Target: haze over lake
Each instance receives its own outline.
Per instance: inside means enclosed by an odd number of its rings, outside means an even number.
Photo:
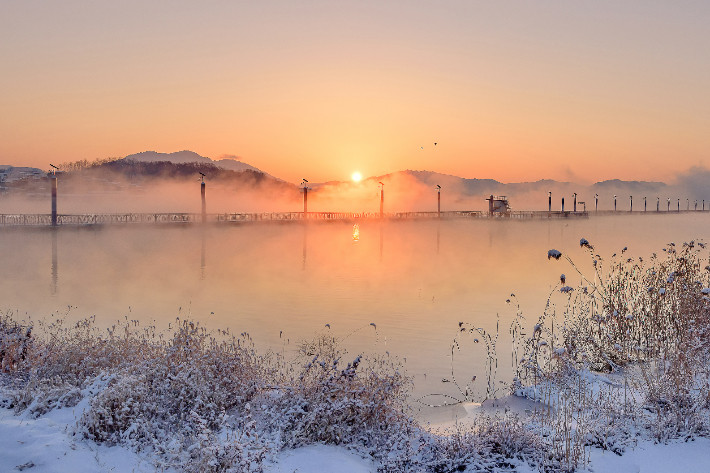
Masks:
[[[590,256],[579,247],[581,237],[589,240],[607,264],[627,246],[623,258],[649,258],[654,251],[663,258],[662,248],[669,242],[681,243],[707,235],[710,217],[705,213],[652,213],[605,216],[576,219],[516,221],[505,219],[454,219],[381,222],[376,220],[211,226],[115,226],[72,228],[5,228],[0,234],[0,308],[37,318],[67,317],[68,322],[95,315],[99,327],[108,327],[126,317],[164,329],[177,318],[190,317],[211,329],[229,329],[232,334],[248,333],[261,353],[270,349],[294,356],[299,341],[327,332],[343,340],[347,360],[363,352],[399,357],[414,381],[414,398],[433,393],[458,394],[451,375],[451,348],[462,321],[494,333],[499,319],[499,339],[497,347],[498,380],[511,381],[509,326],[516,313],[515,300],[530,324],[542,313],[551,289],[559,282],[560,274],[566,273],[568,284],[576,288],[582,279],[566,261],[547,260],[547,250],[555,248],[570,256],[584,274],[593,277]],[[485,393],[485,349],[466,334],[454,359],[455,379],[466,382],[477,375],[475,386],[481,398]],[[556,291],[551,300],[562,309],[567,297]],[[423,409],[424,418],[436,418],[442,412]]]

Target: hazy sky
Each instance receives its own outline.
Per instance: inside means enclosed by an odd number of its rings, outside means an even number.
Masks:
[[[0,0],[0,163],[48,168],[48,163],[121,156],[147,150],[169,152],[187,149],[212,158],[231,155],[288,181],[346,179],[356,170],[367,176],[406,169],[425,170],[512,182],[550,178],[588,182],[614,178],[670,181],[678,171],[710,163],[710,2],[610,1],[568,2],[335,1],[311,2],[226,1],[184,2],[111,1],[104,2]]]

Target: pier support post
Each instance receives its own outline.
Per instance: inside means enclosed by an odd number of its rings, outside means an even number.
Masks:
[[[438,191],[438,196],[437,198],[438,200],[437,205],[438,203],[437,212],[438,216],[440,219],[441,213],[441,197],[440,188]]]
[[[201,192],[202,214],[202,224],[206,223],[206,185],[204,181],[202,181],[201,184]]]
[[[51,226],[57,226],[57,180],[56,175],[52,175],[50,179],[51,181]]]

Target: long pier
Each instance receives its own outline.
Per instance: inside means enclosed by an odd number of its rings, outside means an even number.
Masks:
[[[474,218],[520,219],[545,218],[589,218],[589,212],[550,212],[538,211],[496,212],[492,213],[475,210],[469,211],[421,212],[392,212],[380,214],[379,212],[307,212],[275,212],[206,214],[206,222],[216,223],[269,222],[344,220],[392,220]],[[57,214],[55,226],[111,225],[116,224],[181,224],[202,223],[202,213],[111,213],[107,214]],[[26,226],[40,227],[53,225],[52,214],[0,214],[0,227]]]
[[[56,214],[56,224],[53,225],[52,214],[0,214],[0,227],[28,226],[33,227],[52,226],[81,226],[127,224],[199,224],[205,222],[213,224],[234,224],[256,222],[284,222],[378,220],[390,221],[424,219],[460,219],[464,218],[525,220],[536,219],[588,218],[592,216],[617,216],[668,215],[698,213],[710,213],[709,210],[643,211],[615,211],[611,210],[589,211],[519,211],[501,212],[473,211],[395,212],[389,213],[367,212],[292,212],[232,213],[222,213],[206,214],[203,222],[203,213],[117,213],[95,214]]]
[[[361,219],[376,220],[441,219],[465,218],[490,219],[579,218],[589,218],[589,212],[531,211],[494,212],[476,211],[445,211],[443,212],[397,212],[380,214],[379,212],[309,212],[305,214],[301,212],[232,213],[206,214],[206,222],[227,224],[232,223],[263,222],[357,220]],[[202,223],[202,213],[108,213],[106,214],[57,214],[55,226],[78,226],[124,224],[187,224]],[[0,214],[0,226],[53,226],[52,214]]]

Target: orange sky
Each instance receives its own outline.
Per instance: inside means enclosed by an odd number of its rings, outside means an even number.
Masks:
[[[209,2],[26,2],[0,3],[0,163],[48,168],[48,163],[126,155],[147,150],[170,152],[188,149],[214,159],[231,154],[267,172],[293,182],[349,179],[355,170],[367,177],[408,168],[511,182],[550,178],[588,183],[611,178],[672,181],[674,174],[695,165],[710,166],[710,5],[706,2],[533,2]]]

